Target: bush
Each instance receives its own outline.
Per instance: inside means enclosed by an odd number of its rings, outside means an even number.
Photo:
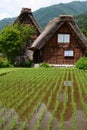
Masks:
[[[87,49],[84,54],[85,54],[85,57],[87,57]]]
[[[24,63],[24,67],[32,67],[33,61],[31,60],[26,60]]]
[[[31,60],[23,60],[21,61],[16,61],[14,65],[16,67],[32,67],[33,61]]]
[[[50,65],[44,62],[40,64],[39,67],[50,68]]]
[[[82,57],[82,59],[81,57],[79,61],[77,61],[76,66],[76,68],[82,69],[86,70],[87,68],[87,57]]]
[[[0,57],[0,68],[5,67],[10,67],[11,66],[9,60],[8,62],[7,58]]]

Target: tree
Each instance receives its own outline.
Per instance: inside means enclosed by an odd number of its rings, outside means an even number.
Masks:
[[[33,26],[31,26],[23,24],[18,23],[16,24],[12,24],[8,26],[3,29],[0,35],[0,47],[2,51],[2,52],[7,58],[10,62],[14,64],[15,58],[16,56],[21,55],[21,51],[26,47],[26,41],[30,39],[31,35],[33,35],[34,32],[35,34],[35,30]]]
[[[87,30],[83,28],[82,29],[83,34],[87,37]]]

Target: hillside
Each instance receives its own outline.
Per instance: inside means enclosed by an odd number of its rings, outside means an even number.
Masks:
[[[75,17],[75,20],[78,25],[81,29],[84,28],[87,30],[87,13],[83,13],[85,14],[81,14]]]
[[[44,28],[49,21],[50,20],[54,18],[55,17],[57,17],[61,14],[70,14],[75,16],[76,21],[79,26],[80,27],[82,28],[83,26],[86,30],[87,28],[87,19],[86,21],[87,17],[87,13],[86,15],[87,9],[87,1],[84,2],[75,1],[65,4],[62,3],[47,7],[43,8],[40,9],[34,12],[33,13],[33,14],[40,25]],[[0,30],[2,30],[2,28],[9,24],[13,22],[16,18],[6,18],[0,21]]]
[[[0,20],[0,30],[4,29],[2,28],[12,23],[16,18],[6,18],[2,20]]]
[[[72,2],[65,4],[60,3],[60,4],[55,5],[43,8],[40,9],[34,12],[34,15],[42,27],[45,27],[49,20],[53,19],[55,17],[59,16],[61,14],[71,14],[75,16],[82,14],[86,12],[87,12],[87,1],[83,2],[78,2],[80,1],[76,2],[75,1],[73,2]]]

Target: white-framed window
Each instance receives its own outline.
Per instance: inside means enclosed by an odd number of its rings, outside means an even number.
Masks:
[[[67,57],[73,57],[74,55],[74,51],[72,50],[64,50],[64,56]]]
[[[58,43],[70,43],[70,34],[58,34],[58,41],[57,39]]]

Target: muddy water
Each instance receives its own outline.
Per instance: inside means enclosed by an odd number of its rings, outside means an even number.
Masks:
[[[60,93],[58,97],[58,99],[62,104],[64,101],[64,93]],[[69,99],[68,94],[67,93],[66,98],[67,103]]]
[[[76,119],[77,119],[77,130],[87,130],[87,122],[85,121],[85,115],[82,110],[78,110],[76,111]],[[73,126],[73,120],[72,117],[70,119],[64,122],[64,130],[72,130],[72,126]],[[72,115],[72,116],[74,116]]]
[[[7,109],[3,107],[0,109],[4,109],[5,110],[1,112],[0,115],[0,123],[3,121],[3,124],[2,125],[0,124],[0,130],[5,130],[12,129],[9,127],[13,126],[11,125],[14,119],[16,119],[16,124],[14,129],[16,130],[20,130],[19,129],[23,123],[23,122],[20,118],[17,112],[13,109]]]
[[[48,125],[48,123],[52,115],[52,114],[48,109],[44,103],[42,103],[37,112],[35,112],[30,121],[31,122],[27,122],[26,129],[24,130],[34,130],[35,126],[36,126],[37,122],[40,117],[42,111],[45,110],[44,116],[43,117],[41,121],[41,126],[39,130],[46,130]],[[14,118],[15,116],[17,120],[17,123],[15,129],[15,130],[19,130],[21,126],[23,123],[23,122],[18,115],[13,109],[7,109],[3,108],[5,109],[4,112],[4,114],[3,112],[1,116],[0,114],[0,121],[4,116],[6,119],[6,120],[5,124],[1,127],[0,126],[0,130],[5,130],[7,128]],[[85,120],[85,116],[84,112],[80,109],[79,108],[76,112],[76,116],[77,122],[76,121],[77,127],[76,125],[77,130],[87,130],[87,121]],[[71,112],[70,115],[67,119],[67,120],[64,121],[64,130],[72,130],[73,122],[73,115]],[[51,130],[59,130],[59,124],[60,120],[58,120],[58,119],[55,115],[52,125]]]
[[[39,130],[46,130],[48,125],[48,123],[52,115],[53,114],[49,111],[44,103],[43,102],[37,112],[33,115],[32,119],[31,119],[29,124],[27,130],[33,130],[40,116],[42,110],[43,112],[44,108],[46,111],[43,118],[41,122],[41,126]],[[87,122],[85,120],[85,115],[83,111],[79,109],[76,111],[76,117],[77,121],[76,125],[77,123],[77,130],[87,130]],[[64,130],[72,130],[73,124],[73,114],[71,114],[70,118],[68,120],[64,121]],[[51,130],[58,130],[59,128],[58,129],[59,123],[59,121],[55,116],[52,124]]]

